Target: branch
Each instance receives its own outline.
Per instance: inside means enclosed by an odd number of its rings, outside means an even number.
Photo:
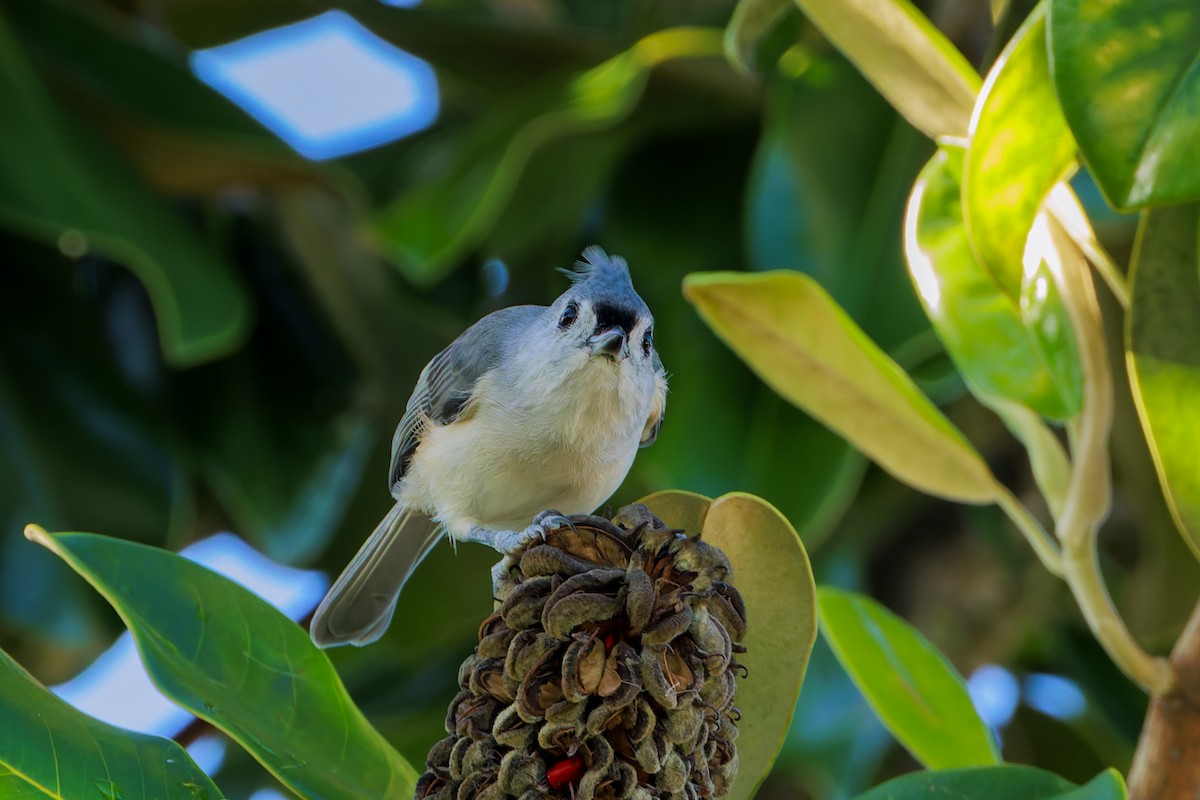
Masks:
[[[1170,658],[1174,674],[1174,685],[1167,693],[1152,699],[1149,712],[1139,740],[1128,782],[1130,800],[1192,800],[1200,796],[1200,603],[1198,603]]]
[[[1057,530],[1063,549],[1063,573],[1093,634],[1120,669],[1132,680],[1156,697],[1167,692],[1172,683],[1171,669],[1164,659],[1151,657],[1136,643],[1112,602],[1100,572],[1096,547],[1098,527],[1108,514],[1110,506],[1111,480],[1107,442],[1113,416],[1113,390],[1099,310],[1091,277],[1084,259],[1055,219],[1043,218],[1050,245],[1045,252],[1067,307],[1080,356],[1084,379],[1084,406],[1074,425],[1074,467]]]

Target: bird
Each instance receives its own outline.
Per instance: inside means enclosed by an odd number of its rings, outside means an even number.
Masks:
[[[479,320],[430,361],[421,372],[394,435],[388,481],[394,504],[316,608],[310,626],[311,639],[320,647],[370,644],[386,631],[406,580],[442,537],[487,544],[505,554],[570,523],[568,515],[593,512],[615,492],[627,474],[639,449],[655,442],[665,413],[668,377],[654,345],[654,318],[634,287],[627,262],[593,244],[568,271],[570,287],[549,306],[521,305],[498,309]]]

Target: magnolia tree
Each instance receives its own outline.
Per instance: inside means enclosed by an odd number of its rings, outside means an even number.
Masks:
[[[1040,501],[1003,485],[970,441],[813,278],[794,272],[694,273],[682,290],[704,321],[768,384],[910,487],[952,502],[1000,507],[1049,573],[1064,582],[1103,652],[1151,701],[1131,771],[1104,770],[1082,787],[1050,772],[1003,763],[995,737],[978,715],[954,666],[915,629],[865,596],[814,584],[805,549],[787,518],[753,495],[660,492],[609,520],[592,516],[513,557],[493,591],[497,604],[463,666],[444,738],[420,766],[402,756],[352,701],[331,661],[296,624],[237,584],[163,549],[91,534],[25,531],[90,582],[120,614],[153,681],[166,696],[237,743],[288,789],[303,798],[753,797],[787,735],[817,628],[884,725],[925,769],[869,790],[862,798],[1195,798],[1200,791],[1200,613],[1193,617],[1170,654],[1148,653],[1132,635],[1110,598],[1097,556],[1097,529],[1110,512],[1109,436],[1118,385],[1103,328],[1121,325],[1132,395],[1174,524],[1195,555],[1200,555],[1200,192],[1200,8],[1191,0],[1045,0],[1035,7],[993,1],[1001,54],[982,76],[907,0],[744,0],[725,29],[660,30],[609,60],[538,89],[536,110],[507,118],[501,149],[431,162],[425,177],[370,220],[376,246],[419,283],[441,278],[492,230],[532,153],[557,138],[604,129],[632,112],[655,65],[671,60],[721,57],[753,81],[785,15],[798,8],[937,149],[910,189],[901,248],[924,310],[966,385],[1026,449]],[[0,797],[201,800],[223,794],[178,743],[101,724],[60,701],[6,654],[0,655]],[[231,345],[248,323],[240,301],[201,305],[165,263],[192,265],[191,277],[213,297],[241,297],[219,269],[190,261],[182,230],[148,193],[104,194],[105,203],[81,203],[30,190],[20,209],[67,252],[83,229],[98,249],[125,260],[152,286],[166,359],[185,366]],[[13,33],[0,18],[0,89],[22,113],[19,146],[58,141],[62,168],[98,192],[118,178],[107,158],[86,159],[56,117]],[[1083,164],[1114,210],[1141,214],[1135,251],[1126,270],[1103,249],[1069,181]],[[42,183],[18,158],[1,201]],[[335,322],[369,352],[369,336],[335,308]],[[134,250],[144,219],[156,230]],[[293,226],[292,238],[312,240],[308,226]],[[804,52],[785,52],[795,69]]]

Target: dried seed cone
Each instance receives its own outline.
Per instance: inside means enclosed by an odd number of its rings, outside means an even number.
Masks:
[[[716,547],[668,528],[642,505],[626,506],[612,521],[588,514],[572,517],[576,530],[560,529],[505,560],[496,590],[499,608],[481,624],[478,647],[459,669],[460,690],[449,707],[446,724],[449,735],[432,748],[415,794],[418,800],[481,800],[563,798],[594,800],[713,798],[726,795],[738,768],[735,692],[746,622],[742,597],[731,584],[730,562]]]

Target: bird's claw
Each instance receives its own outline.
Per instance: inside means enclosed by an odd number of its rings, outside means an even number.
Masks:
[[[568,517],[553,509],[540,512],[530,525],[522,531],[505,531],[498,534],[494,541],[494,547],[500,552],[511,555],[522,549],[535,540],[545,541],[550,533],[554,531],[569,528],[574,531],[576,526]]]
[[[544,541],[548,533],[568,527],[573,532],[577,531],[575,525],[570,518],[553,509],[548,509],[537,514],[527,532],[539,527],[542,531],[541,537]]]

